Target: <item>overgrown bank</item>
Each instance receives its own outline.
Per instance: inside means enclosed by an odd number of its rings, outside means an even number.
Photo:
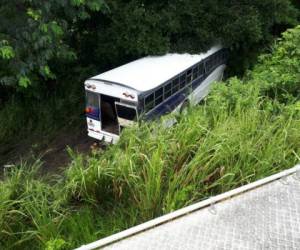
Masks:
[[[68,249],[102,237],[204,198],[217,194],[293,166],[300,160],[300,112],[299,95],[300,79],[299,75],[300,59],[300,25],[298,27],[285,33],[283,40],[276,44],[271,55],[262,56],[260,62],[244,81],[234,78],[223,84],[218,84],[203,104],[191,109],[186,116],[179,117],[179,123],[170,129],[166,129],[156,123],[144,124],[140,127],[125,131],[119,144],[111,147],[104,153],[96,152],[90,158],[70,152],[73,159],[72,163],[61,177],[52,178],[48,180],[41,180],[35,176],[36,166],[27,167],[24,165],[11,169],[0,185],[0,244],[1,248],[24,249]]]

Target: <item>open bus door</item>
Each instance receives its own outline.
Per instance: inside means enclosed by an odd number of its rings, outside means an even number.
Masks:
[[[132,126],[137,122],[137,107],[122,103],[118,102],[115,102],[115,106],[117,114],[117,117],[120,128],[120,133],[122,129],[122,128]]]

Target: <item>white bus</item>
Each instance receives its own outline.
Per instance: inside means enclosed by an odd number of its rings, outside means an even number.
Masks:
[[[101,74],[93,77],[85,81],[86,99],[86,113],[88,129],[88,135],[96,139],[113,143],[117,142],[122,129],[135,123],[137,119],[141,118],[147,120],[155,119],[167,113],[180,111],[184,105],[195,105],[208,94],[211,84],[222,79],[228,52],[220,46],[215,46],[205,53],[197,55],[183,54],[168,54],[161,56],[149,56],[129,63]]]

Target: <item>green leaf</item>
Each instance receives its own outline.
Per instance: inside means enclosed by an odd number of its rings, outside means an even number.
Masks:
[[[49,250],[58,250],[65,249],[65,248],[67,244],[65,241],[65,240],[59,238],[57,239],[52,239],[47,242],[46,243],[46,248],[44,249]]]
[[[42,32],[47,33],[48,32],[48,28],[47,24],[43,23],[44,24],[41,24],[39,28]]]
[[[103,2],[98,0],[93,0],[95,1],[89,1],[87,4],[87,5],[91,10],[96,12],[100,10],[103,4]]]
[[[30,79],[26,76],[22,76],[20,77],[18,82],[20,87],[27,88],[31,83]]]
[[[85,0],[71,0],[71,4],[75,6],[79,6],[84,4],[85,2]]]
[[[44,65],[46,66],[41,66],[40,68],[40,72],[45,78],[54,79],[55,79],[55,74],[53,74],[48,65]]]
[[[39,10],[34,10],[30,8],[28,8],[27,11],[27,15],[36,21],[40,19],[41,19],[41,11]]]
[[[15,55],[14,51],[12,47],[8,45],[0,47],[0,58],[5,59],[10,59],[14,57],[15,57]]]
[[[59,24],[55,21],[54,21],[49,24],[49,25],[51,29],[54,33],[55,34],[58,36],[62,36],[63,34],[63,30]]]

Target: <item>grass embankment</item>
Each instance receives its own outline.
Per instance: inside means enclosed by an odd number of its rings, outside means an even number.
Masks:
[[[140,127],[125,131],[118,145],[112,146],[105,152],[94,152],[92,158],[70,152],[73,159],[72,163],[66,170],[64,175],[43,180],[36,176],[36,166],[28,167],[24,164],[7,172],[6,177],[0,184],[0,244],[2,248],[27,249],[68,249],[92,241],[205,198],[256,180],[292,166],[299,162],[300,152],[299,62],[300,27],[284,34],[284,39],[275,46],[273,55],[263,56],[257,67],[249,74],[244,82],[234,78],[223,84],[216,87],[205,103],[189,110],[188,115],[180,117],[177,125],[168,129],[164,128],[158,123],[144,124]]]

